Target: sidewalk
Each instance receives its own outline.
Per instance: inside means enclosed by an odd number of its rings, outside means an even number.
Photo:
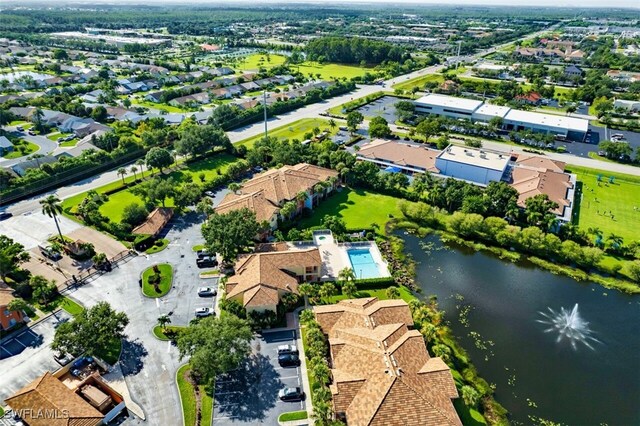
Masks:
[[[146,420],[145,414],[142,408],[132,399],[127,385],[124,378],[119,361],[108,373],[102,376],[103,379],[108,382],[109,385],[121,395],[123,396],[127,410],[134,414],[142,420]]]

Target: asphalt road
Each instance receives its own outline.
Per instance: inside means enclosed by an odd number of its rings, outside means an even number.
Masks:
[[[194,309],[205,304],[213,305],[214,298],[199,298],[196,291],[199,286],[214,285],[216,280],[203,280],[198,277],[200,271],[195,264],[195,255],[191,246],[202,243],[200,232],[200,220],[192,213],[183,220],[173,221],[166,237],[171,241],[167,249],[153,255],[142,255],[121,264],[110,273],[106,274],[69,294],[89,308],[100,301],[107,300],[115,310],[127,312],[130,322],[126,330],[127,337],[124,343],[121,358],[122,369],[133,400],[143,408],[149,425],[181,425],[182,421],[179,396],[175,384],[175,372],[185,361],[179,359],[177,350],[170,342],[157,340],[151,332],[159,316],[171,313],[172,325],[186,325],[194,316]],[[166,296],[155,299],[148,298],[142,295],[138,281],[143,270],[155,264],[167,262],[174,267],[174,281],[172,289]]]
[[[27,141],[35,144],[39,146],[39,150],[26,156],[12,159],[6,159],[0,156],[0,167],[10,167],[25,160],[29,155],[38,154],[45,155],[53,151],[58,147],[57,143],[43,136],[37,135],[33,136],[28,134],[26,131],[20,133],[16,128],[16,126],[5,126],[4,129],[8,132],[13,134]]]

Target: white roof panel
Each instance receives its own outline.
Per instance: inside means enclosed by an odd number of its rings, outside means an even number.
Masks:
[[[531,125],[544,126],[556,128],[566,129],[570,131],[577,131],[586,133],[588,129],[588,120],[577,118],[558,115],[548,114],[512,109],[505,117],[505,120]]]
[[[444,108],[450,108],[470,112],[475,111],[478,107],[482,105],[482,101],[435,94],[430,94],[420,98],[415,101],[416,105],[436,106]]]

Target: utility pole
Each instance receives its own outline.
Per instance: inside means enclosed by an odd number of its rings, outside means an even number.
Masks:
[[[458,49],[457,54],[456,69],[457,71],[460,62],[461,44],[462,40],[458,40]]]
[[[267,115],[267,103],[266,90],[263,90],[263,101],[264,121],[264,134],[265,140],[268,136]]]

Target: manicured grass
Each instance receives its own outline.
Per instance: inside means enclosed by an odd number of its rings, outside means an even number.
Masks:
[[[71,135],[71,133],[55,132],[53,132],[46,136],[46,138],[55,142],[58,138],[62,137],[66,137]]]
[[[400,199],[389,196],[374,193],[358,189],[343,189],[343,190],[330,196],[319,205],[313,212],[313,216],[301,220],[297,227],[301,229],[309,227],[321,225],[324,215],[335,215],[341,217],[345,222],[348,229],[369,228],[374,224],[379,226],[378,232],[383,232],[386,224],[392,217],[402,217],[399,207]]]
[[[163,250],[168,246],[169,242],[169,240],[165,238],[163,238],[156,240],[156,241],[153,246],[152,246],[145,251],[146,254],[152,254],[157,253]]]
[[[176,374],[178,387],[182,403],[184,425],[194,425],[196,421],[196,414],[197,404],[193,385],[185,378],[185,374],[187,374],[191,367],[187,364],[178,369]],[[205,386],[199,385],[201,398],[201,426],[211,426],[213,399],[211,395],[211,391],[206,389]]]
[[[319,73],[321,79],[334,79],[345,78],[350,79],[357,76],[362,76],[368,71],[374,70],[354,65],[350,65],[331,63],[323,64],[307,61],[298,65],[292,65],[291,68],[300,72],[306,76],[312,73],[314,80]],[[266,55],[260,54],[254,54],[246,57],[244,61],[238,61],[238,67],[244,70],[257,70],[261,67],[268,69],[281,65],[286,61],[286,56],[271,54],[268,62]]]
[[[1,418],[4,414],[4,410],[1,406],[0,408],[0,416]]]
[[[159,110],[163,110],[169,113],[179,113],[191,111],[188,109],[180,108],[175,106],[162,103],[156,103],[144,100],[132,100],[132,107],[141,107],[154,109]]]
[[[307,411],[297,411],[293,412],[283,413],[279,416],[278,421],[281,422],[290,421],[303,420],[308,418],[308,414]]]
[[[476,410],[472,408],[467,407],[462,398],[458,398],[453,401],[456,410],[461,420],[463,425],[468,426],[472,426],[487,425],[486,421],[482,415]]]
[[[58,145],[61,147],[73,147],[77,145],[78,140],[77,138],[71,139],[73,140],[63,142]]]
[[[237,161],[236,157],[230,155],[225,153],[221,153],[199,161],[191,162],[185,162],[181,164],[181,169],[164,176],[169,177],[180,183],[185,181],[190,177],[192,181],[201,184],[199,176],[202,172],[205,177],[205,181],[225,172],[231,163]],[[122,214],[125,206],[134,203],[142,204],[145,202],[141,198],[131,192],[130,187],[109,195],[109,199],[100,207],[100,212],[114,222],[120,222],[122,218]],[[63,200],[62,205],[64,209],[70,209],[71,214],[75,211],[75,207],[85,198],[86,192]],[[117,189],[123,186],[121,179],[95,189],[99,193],[106,193]],[[165,202],[165,207],[174,207],[173,198],[167,198]],[[124,177],[125,183],[130,183],[134,181],[134,176],[130,174]],[[144,177],[148,177],[152,173],[145,168]],[[137,173],[139,179],[141,174]]]
[[[202,244],[197,244],[192,247],[192,251],[195,252],[200,251],[198,250],[202,250],[206,247]]]
[[[291,140],[295,139],[302,141],[306,139],[304,134],[312,132],[315,127],[317,127],[322,131],[327,130],[334,134],[338,127],[332,130],[329,126],[329,121],[324,119],[316,118],[306,118],[294,122],[289,125],[280,127],[269,131],[269,136],[284,140],[286,139]],[[238,143],[244,145],[248,148],[252,148],[255,143],[263,138],[262,134],[252,137]]]
[[[444,82],[444,76],[441,74],[429,74],[422,76],[399,83],[393,86],[394,89],[410,90],[414,87],[419,87],[417,88],[422,89],[426,83],[433,82],[441,83]]]
[[[636,225],[640,223],[640,176],[636,176],[585,168],[570,165],[566,168],[577,175],[578,182],[582,182],[582,198],[580,199],[580,194],[576,194],[576,205],[575,222],[581,229],[598,228],[603,232],[605,238],[614,233],[624,238],[626,245],[633,240],[640,240],[640,228]],[[609,183],[609,176],[614,176],[614,183]],[[602,175],[601,182],[597,182],[597,175]],[[635,206],[639,210],[634,210]]]
[[[63,299],[59,306],[74,317],[80,314],[84,311],[84,307],[67,297],[63,297]]]
[[[359,290],[354,297],[359,298],[372,297],[376,297],[380,300],[385,300],[389,299],[386,294],[386,289],[368,289],[364,290]],[[415,298],[409,289],[403,286],[399,286],[398,289],[400,293],[400,298],[408,303]],[[339,294],[341,295],[332,296],[324,300],[329,304],[333,304],[338,302],[341,300],[347,299],[347,295]]]
[[[145,270],[142,275],[143,285],[142,290],[146,296],[154,298],[161,297],[167,294],[171,288],[173,275],[173,269],[170,264],[159,264],[158,267],[161,278],[160,282],[158,286],[160,292],[156,292],[154,286],[149,283],[149,278],[154,274],[153,267],[150,267]]]
[[[32,154],[32,153],[37,152],[40,148],[39,146],[33,143],[29,142],[23,139],[20,145],[14,144],[14,150],[10,152],[3,155],[3,158],[9,159],[13,159],[21,157]],[[19,148],[20,146],[25,147],[24,151],[20,151]]]
[[[273,54],[269,55],[269,61],[267,60],[267,56],[263,54],[256,53],[248,56],[244,58],[237,61],[237,65],[243,70],[257,70],[261,67],[268,69],[281,65],[285,62],[285,56]]]
[[[170,332],[172,331],[177,333],[185,329],[185,327],[183,326],[167,326],[163,329],[160,325],[156,325],[153,329],[153,333],[159,340],[167,341],[171,339],[164,333],[166,332]]]

